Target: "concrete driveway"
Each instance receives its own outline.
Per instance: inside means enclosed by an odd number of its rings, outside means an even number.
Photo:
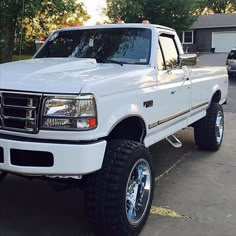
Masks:
[[[226,61],[228,54],[229,53],[215,53],[213,54],[200,54],[198,60],[198,65],[201,66],[225,66]]]
[[[175,149],[165,141],[151,147],[156,173],[156,188],[152,211],[145,227],[141,234],[143,236],[210,236],[236,236],[236,187],[235,183],[236,175],[236,97],[236,80],[230,82],[228,105],[224,106],[226,126],[224,142],[220,151],[214,153],[199,151],[195,146],[192,129],[187,129],[178,133],[178,137],[183,141],[183,148]],[[77,189],[72,189],[64,191],[57,191],[50,188],[46,181],[36,180],[29,181],[19,177],[9,175],[1,185],[0,190],[0,235],[6,236],[51,235],[93,235],[88,225],[83,206],[83,193]],[[205,65],[209,64],[224,65],[225,57],[221,54],[200,55],[199,65]]]

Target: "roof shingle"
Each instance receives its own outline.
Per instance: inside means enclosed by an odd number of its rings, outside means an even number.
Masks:
[[[191,29],[211,28],[232,27],[236,27],[236,15],[235,13],[233,14],[221,14],[205,15],[199,16],[196,22],[192,25]]]

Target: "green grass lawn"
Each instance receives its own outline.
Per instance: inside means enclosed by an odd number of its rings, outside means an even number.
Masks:
[[[16,61],[30,59],[32,58],[32,55],[20,55],[22,56],[17,55],[13,55],[12,61]]]
[[[20,55],[22,56],[17,55],[13,55],[12,60],[12,61],[16,61],[30,59],[32,58],[32,55]],[[0,59],[0,64],[4,62],[1,62],[4,60],[1,60],[1,57]]]

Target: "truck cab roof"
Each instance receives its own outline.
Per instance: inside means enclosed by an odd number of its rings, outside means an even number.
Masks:
[[[141,28],[158,29],[162,29],[171,31],[175,31],[174,29],[160,25],[151,24],[143,23],[122,23],[120,24],[101,24],[90,26],[81,26],[69,27],[58,30],[61,31],[73,30],[90,29],[107,28]]]

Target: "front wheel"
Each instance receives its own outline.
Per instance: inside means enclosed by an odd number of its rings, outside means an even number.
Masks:
[[[224,130],[224,115],[222,107],[219,103],[211,103],[210,107],[208,108],[206,116],[200,120],[195,123],[194,128],[194,133],[196,145],[197,145],[199,149],[207,150],[216,151],[220,148],[223,138]]]
[[[7,174],[1,171],[0,172],[0,184],[2,182],[6,175]]]
[[[148,217],[153,197],[154,189],[154,176],[150,152],[141,144],[133,141],[125,140],[111,140],[108,144],[102,169],[98,172],[90,176],[86,193],[87,211],[90,221],[95,227],[96,232],[100,235],[136,235],[140,232]]]

